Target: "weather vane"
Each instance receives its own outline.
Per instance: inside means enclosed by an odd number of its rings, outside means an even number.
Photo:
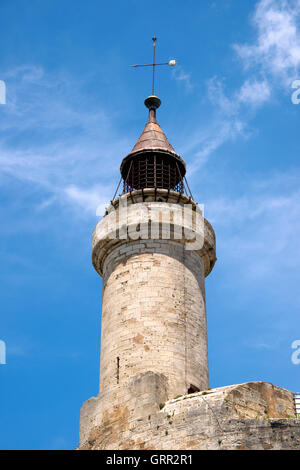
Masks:
[[[131,65],[131,67],[143,67],[152,66],[153,68],[152,90],[152,95],[154,95],[154,91],[155,73],[155,68],[156,66],[165,65],[174,66],[177,64],[176,60],[173,59],[168,62],[160,63],[155,63],[155,47],[157,38],[155,36],[152,38],[153,42],[153,63],[151,64],[139,64]]]

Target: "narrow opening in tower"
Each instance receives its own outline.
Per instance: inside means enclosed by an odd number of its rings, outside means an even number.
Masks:
[[[190,383],[190,387],[188,389],[188,394],[196,393],[200,391],[201,390],[197,387],[191,384]]]
[[[119,380],[120,368],[120,359],[121,358],[117,357],[117,378],[116,376],[117,380],[117,384],[119,384]]]

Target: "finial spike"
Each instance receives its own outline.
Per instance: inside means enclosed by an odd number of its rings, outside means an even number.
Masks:
[[[155,46],[157,37],[156,39],[155,35],[152,39],[153,39],[153,73],[152,90],[152,95],[154,95],[154,89],[155,73]]]

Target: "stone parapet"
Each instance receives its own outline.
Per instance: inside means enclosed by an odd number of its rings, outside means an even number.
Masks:
[[[216,244],[214,231],[211,225],[203,216],[201,208],[188,197],[172,191],[162,190],[146,189],[131,192],[115,200],[107,209],[106,214],[97,225],[93,233],[92,242],[92,262],[98,273],[102,276],[103,272],[103,264],[106,257],[115,249],[122,249],[124,244],[139,240],[174,240],[183,245],[187,251],[194,251],[202,258],[206,276],[211,272],[216,260]]]

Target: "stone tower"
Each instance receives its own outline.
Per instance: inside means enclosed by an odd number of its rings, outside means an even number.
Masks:
[[[100,221],[93,234],[93,264],[96,270],[103,278],[100,393],[118,384],[124,385],[132,377],[147,370],[164,374],[168,381],[168,398],[173,398],[177,395],[208,388],[208,372],[205,294],[205,278],[212,269],[215,259],[215,242],[213,228],[206,221],[205,228],[205,243],[196,251],[187,249],[183,231],[182,207],[186,204],[188,208],[196,205],[184,192],[185,162],[175,152],[157,122],[155,112],[161,101],[152,95],[145,102],[149,110],[149,119],[142,134],[130,154],[122,160],[121,172],[124,183],[123,209],[126,202],[128,232],[122,240],[117,232],[116,209],[120,208],[118,199],[112,202],[114,209]],[[153,233],[160,230],[155,219],[158,209],[166,224],[175,211],[176,225],[170,220],[170,233]],[[107,237],[112,230],[116,233],[116,238]],[[145,228],[145,220],[152,222],[152,234],[150,223]],[[174,240],[174,230],[180,235]],[[143,224],[142,231],[135,228]]]
[[[132,150],[121,162],[122,195],[113,199],[105,215],[94,230],[92,244],[92,259],[94,267],[103,279],[100,381],[99,396],[86,401],[81,411],[80,438],[79,448],[114,449],[163,448],[176,449],[203,448],[203,426],[213,433],[217,424],[211,413],[213,402],[207,409],[203,395],[209,393],[205,292],[205,278],[212,270],[216,260],[214,231],[193,199],[185,178],[186,168],[184,160],[175,152],[156,120],[156,111],[161,103],[158,97],[150,96],[144,102],[149,111],[149,118],[141,135]],[[280,400],[281,418],[287,409],[292,412],[291,392],[281,391],[274,402]],[[194,413],[184,401],[187,397],[198,398],[199,421],[186,419],[185,413]],[[237,397],[236,391],[223,386],[221,395],[217,393],[219,410],[225,404],[228,394]],[[260,401],[260,393],[250,388],[250,401]],[[198,441],[189,437],[193,426],[202,436]],[[243,392],[238,392],[244,403],[248,390],[244,385]],[[207,440],[207,448],[219,448],[216,442]],[[263,388],[265,397],[273,396],[271,392]],[[261,413],[264,408],[262,404],[254,413]]]

